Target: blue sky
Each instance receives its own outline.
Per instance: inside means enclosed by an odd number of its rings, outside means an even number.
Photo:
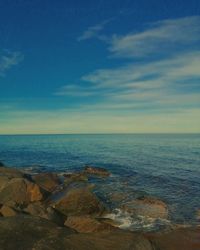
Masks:
[[[108,0],[78,1],[0,0],[0,134],[47,133],[157,133],[178,132],[183,133],[200,132],[200,0]]]

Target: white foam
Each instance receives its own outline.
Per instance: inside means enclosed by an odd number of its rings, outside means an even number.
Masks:
[[[159,219],[143,216],[132,216],[131,214],[127,212],[117,208],[111,213],[106,215],[105,218],[108,218],[113,220],[114,221],[115,221],[119,228],[123,229],[136,230],[145,230],[150,231],[155,229],[163,225],[168,226],[172,223],[169,220]]]
[[[132,219],[130,215],[126,212],[121,212],[123,211],[119,209],[115,209],[112,213],[106,215],[105,218],[107,218],[111,219],[116,222],[117,225],[119,225],[119,228],[126,229],[130,228],[132,224]]]

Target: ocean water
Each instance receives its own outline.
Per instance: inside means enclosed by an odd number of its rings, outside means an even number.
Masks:
[[[139,228],[144,227],[151,230],[156,224],[160,226],[169,221],[157,221],[153,223],[150,218],[133,218],[130,214],[126,214],[119,208],[131,200],[142,195],[148,195],[160,198],[168,204],[170,213],[170,223],[187,224],[198,224],[195,213],[200,207],[200,134],[126,134],[86,135],[76,135],[32,135],[0,136],[0,161],[10,166],[15,166],[21,168],[29,168],[36,172],[48,171],[59,172],[68,172],[81,170],[87,164],[106,168],[112,173],[111,177],[104,179],[94,178],[90,181],[96,184],[95,192],[113,210],[112,217],[121,221],[122,227]],[[117,201],[111,198],[119,194]]]

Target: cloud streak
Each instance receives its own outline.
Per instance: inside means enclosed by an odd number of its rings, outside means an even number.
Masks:
[[[113,20],[113,18],[111,18],[109,19],[104,21],[99,24],[92,26],[86,29],[81,36],[79,36],[77,40],[80,42],[81,41],[90,39],[95,38],[96,38],[103,41],[107,41],[107,36],[106,36],[102,34],[101,35],[101,31],[105,28],[105,26]]]
[[[189,17],[177,19],[159,21],[154,23],[150,25],[150,27],[142,32],[137,33],[133,33],[122,36],[114,35],[111,40],[109,49],[112,54],[117,57],[125,57],[129,58],[134,57],[142,57],[157,54],[166,54],[171,52],[175,49],[178,50],[185,49],[187,45],[196,44],[200,42],[200,19],[199,15],[194,17]]]
[[[0,55],[0,76],[5,76],[6,72],[14,66],[18,65],[19,63],[23,61],[24,57],[24,55],[20,52],[12,52],[8,51],[2,55]]]

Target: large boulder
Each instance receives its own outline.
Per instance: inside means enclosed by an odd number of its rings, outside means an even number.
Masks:
[[[35,217],[25,216],[15,216],[17,217],[0,218],[0,249],[9,250],[17,249],[32,250],[65,250],[69,249],[80,250],[115,250],[153,250],[152,244],[145,237],[141,235],[127,232],[120,231],[106,232],[102,233],[78,234],[73,230],[66,227],[58,227],[53,223],[44,219],[39,218]]]
[[[165,202],[162,201],[156,198],[150,197],[142,197],[129,202],[128,202],[122,206],[122,209],[131,214],[136,215],[147,216],[152,218],[156,218],[167,219],[168,217],[168,208]]]
[[[59,178],[57,174],[53,173],[40,173],[38,174],[37,174],[32,177],[35,183],[37,184],[45,190],[49,192],[53,192],[60,184],[61,183]]]
[[[34,202],[36,203],[31,203],[23,210],[27,213],[33,216],[35,216],[43,218],[51,221],[55,223],[60,226],[63,226],[66,219],[66,217],[61,214],[57,211],[51,207],[46,207],[43,203],[39,202]]]
[[[69,215],[95,215],[99,216],[105,212],[105,207],[102,203],[97,197],[97,196],[88,189],[89,188],[73,188],[68,190],[65,194],[58,198],[54,205],[55,209],[68,216]]]
[[[4,176],[10,178],[8,179],[15,178],[20,178],[24,177],[24,173],[23,173],[17,169],[15,168],[6,167],[2,166],[1,168],[0,166],[0,176]]]
[[[106,177],[110,175],[110,173],[107,169],[103,168],[90,166],[86,165],[84,171],[84,173],[91,175],[94,175],[102,177]]]
[[[154,249],[163,250],[199,250],[200,248],[200,227],[195,228],[187,227],[185,228],[181,228],[167,232],[162,232],[147,234],[147,238],[153,243],[156,248]]]
[[[0,194],[0,203],[3,204],[12,201],[16,202],[18,204],[27,204],[31,202],[38,201],[42,200],[44,197],[44,193],[41,189],[37,184],[31,182],[24,178],[13,178],[1,189]]]
[[[82,233],[101,232],[105,232],[110,231],[118,229],[117,228],[109,224],[99,221],[96,219],[89,216],[69,216],[65,222],[65,226],[67,226],[74,229],[78,232]]]
[[[0,191],[5,187],[10,180],[9,177],[2,175],[0,175]]]

